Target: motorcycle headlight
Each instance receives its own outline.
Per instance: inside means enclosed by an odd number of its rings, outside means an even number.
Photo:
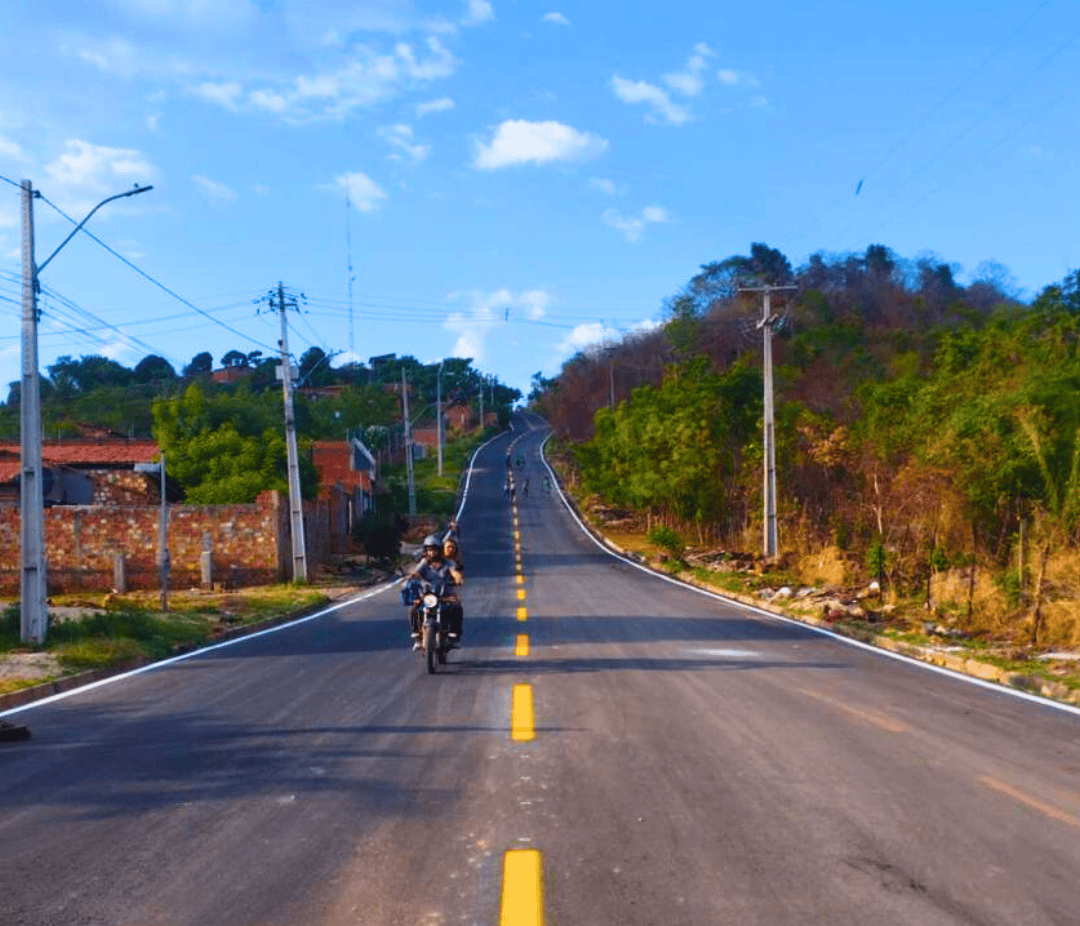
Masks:
[[[435,608],[438,603],[438,597],[432,593],[426,593],[423,598],[423,603],[426,608]]]

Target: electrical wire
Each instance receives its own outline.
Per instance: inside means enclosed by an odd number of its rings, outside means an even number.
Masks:
[[[273,351],[274,349],[216,318],[178,294],[127,259],[87,229],[83,227],[82,232],[88,236],[116,258],[163,291],[184,305],[237,336],[267,350]],[[62,210],[41,194],[41,199],[63,217],[73,224],[78,224]]]

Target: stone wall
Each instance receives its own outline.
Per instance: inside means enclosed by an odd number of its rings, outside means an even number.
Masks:
[[[201,578],[200,559],[206,542],[213,551],[213,580],[235,586],[283,581],[290,573],[291,549],[288,501],[276,492],[264,492],[254,504],[205,506],[167,505],[167,543],[171,559],[170,588],[198,587]],[[49,592],[112,589],[114,553],[123,553],[128,588],[158,588],[157,558],[160,508],[155,505],[129,506],[95,505],[91,506],[55,506],[45,510],[45,527]],[[3,505],[0,509],[0,594],[18,594],[20,570],[19,507]],[[331,547],[329,512],[313,503],[304,503],[309,574],[313,565],[329,562]]]

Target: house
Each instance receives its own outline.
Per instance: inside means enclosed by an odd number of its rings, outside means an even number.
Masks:
[[[42,447],[42,481],[46,505],[135,505],[158,504],[160,500],[160,485],[157,477],[134,471],[135,463],[152,463],[160,457],[160,448],[153,440],[114,438],[44,440]],[[19,477],[22,447],[15,441],[0,441],[0,503],[18,504],[20,500]]]
[[[329,516],[331,552],[343,552],[347,550],[353,529],[366,512],[373,509],[377,468],[375,457],[359,438],[353,437],[346,441],[315,441],[312,447],[312,460],[319,474],[319,502],[326,507]]]

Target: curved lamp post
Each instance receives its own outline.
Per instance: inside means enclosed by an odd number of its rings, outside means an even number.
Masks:
[[[86,223],[95,212],[108,202],[148,191],[152,186],[136,186],[131,190],[107,198],[94,207],[88,214],[40,266],[34,263],[33,197],[40,195],[28,179],[21,182],[22,198],[22,373],[20,385],[21,440],[20,492],[21,590],[20,606],[22,642],[44,643],[47,629],[45,601],[47,592],[44,538],[44,503],[42,483],[42,440],[38,360],[37,309],[38,276],[57,254]]]

